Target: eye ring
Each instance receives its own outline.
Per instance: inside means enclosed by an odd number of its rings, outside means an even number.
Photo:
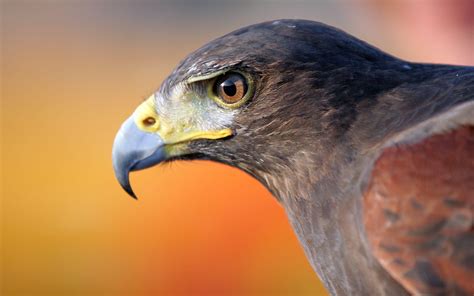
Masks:
[[[214,99],[220,106],[228,108],[237,108],[241,106],[252,96],[254,88],[253,81],[249,75],[238,71],[230,71],[213,79],[209,86],[208,92],[210,97]]]

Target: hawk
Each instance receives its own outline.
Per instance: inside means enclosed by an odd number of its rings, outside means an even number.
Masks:
[[[259,180],[283,206],[312,266],[332,295],[474,294],[474,67],[413,63],[398,59],[342,31],[318,22],[302,20],[277,20],[245,27],[218,38],[192,53],[182,61],[163,83],[161,87],[139,106],[120,128],[113,146],[113,164],[117,180],[130,195],[135,196],[129,182],[129,172],[177,159],[207,159],[237,167]]]

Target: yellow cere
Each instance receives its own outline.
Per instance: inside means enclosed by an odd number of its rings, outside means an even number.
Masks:
[[[134,115],[134,120],[136,125],[142,130],[148,132],[157,132],[160,127],[160,121],[156,112],[154,100],[154,94],[153,94],[141,104],[136,108]],[[153,125],[146,124],[149,122],[149,118],[153,118],[155,121]]]
[[[178,122],[174,123],[169,123],[158,116],[155,106],[154,95],[151,95],[148,99],[138,106],[134,113],[134,120],[138,128],[146,132],[157,133],[163,140],[167,144],[176,144],[199,139],[218,139],[227,137],[233,134],[232,130],[228,128],[212,131],[197,131],[190,127],[184,126]],[[185,132],[185,129],[190,130]]]

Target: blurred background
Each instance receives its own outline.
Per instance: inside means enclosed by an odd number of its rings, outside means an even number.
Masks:
[[[129,198],[115,181],[111,165],[111,149],[114,136],[121,123],[143,99],[156,89],[177,63],[190,52],[212,39],[244,25],[279,18],[301,18],[321,21],[343,29],[392,54],[408,60],[474,65],[474,0],[409,0],[241,1],[43,1],[5,1],[1,1],[1,185],[1,295],[325,295],[324,290],[308,263],[286,219],[284,211],[261,184],[236,169],[210,162],[179,162],[134,173],[132,179],[139,201]]]

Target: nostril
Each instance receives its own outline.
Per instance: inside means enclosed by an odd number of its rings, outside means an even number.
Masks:
[[[152,117],[148,117],[146,118],[141,122],[146,126],[152,126],[156,123],[156,119]]]

